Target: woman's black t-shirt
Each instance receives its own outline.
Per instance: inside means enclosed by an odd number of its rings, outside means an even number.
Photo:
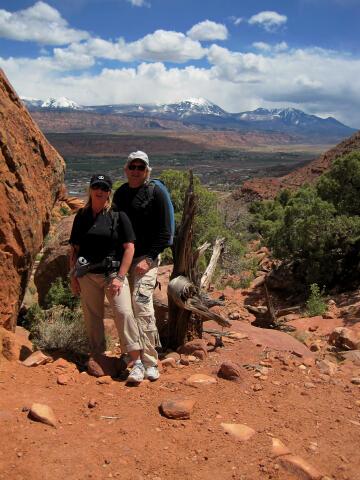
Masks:
[[[115,212],[113,210],[100,212],[94,219],[91,208],[86,210],[80,209],[76,215],[74,221],[69,241],[70,244],[79,246],[79,256],[83,257],[91,263],[99,263],[109,256],[113,256],[115,260],[121,261],[124,252],[123,243],[134,243],[135,239],[135,235],[130,221],[128,217],[123,211]]]

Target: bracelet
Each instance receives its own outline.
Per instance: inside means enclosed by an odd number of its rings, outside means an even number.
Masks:
[[[125,278],[124,276],[120,275],[116,275],[115,278],[123,282],[124,282]]]

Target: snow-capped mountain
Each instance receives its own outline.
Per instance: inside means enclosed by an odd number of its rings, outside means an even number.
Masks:
[[[229,115],[225,111],[216,105],[209,101],[203,98],[190,98],[185,100],[178,103],[168,104],[163,105],[158,108],[164,113],[171,113],[175,114],[179,117],[182,118],[193,115],[206,115],[225,116]]]
[[[26,98],[22,99],[29,110],[50,110],[61,109],[65,111],[80,111],[92,114],[101,114],[158,119],[164,121],[168,120],[179,121],[188,126],[193,126],[200,129],[235,130],[246,130],[255,129],[259,131],[273,131],[319,138],[332,137],[344,138],[353,134],[357,131],[330,117],[324,119],[293,108],[279,108],[271,109],[259,108],[255,110],[236,113],[229,113],[204,98],[189,98],[178,103],[160,104],[122,104],[91,106],[82,106],[65,97],[56,98],[50,98],[44,101]]]
[[[63,97],[55,98],[49,97],[46,101],[41,104],[41,108],[56,109],[63,109],[82,110],[83,108],[78,104],[74,101],[67,98],[68,97]]]
[[[256,128],[274,130],[280,129],[283,131],[296,133],[298,132],[304,135],[328,134],[330,135],[337,133],[346,135],[355,133],[356,130],[346,126],[332,117],[324,119],[317,116],[307,114],[300,110],[292,108],[276,109],[266,110],[268,109],[259,108],[255,110],[243,112],[235,115],[238,120],[252,125]]]

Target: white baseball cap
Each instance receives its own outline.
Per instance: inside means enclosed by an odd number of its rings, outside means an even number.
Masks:
[[[149,166],[149,160],[148,156],[145,152],[141,151],[136,151],[131,153],[130,153],[127,159],[127,164],[135,160],[140,160],[145,163],[148,168]]]

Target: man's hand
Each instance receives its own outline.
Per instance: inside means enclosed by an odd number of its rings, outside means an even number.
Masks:
[[[112,282],[109,289],[110,295],[114,296],[116,295],[120,295],[123,285],[123,281],[117,278],[113,278]]]
[[[139,275],[143,275],[149,271],[150,270],[150,266],[146,260],[147,259],[143,259],[137,264],[134,270],[135,274]]]

